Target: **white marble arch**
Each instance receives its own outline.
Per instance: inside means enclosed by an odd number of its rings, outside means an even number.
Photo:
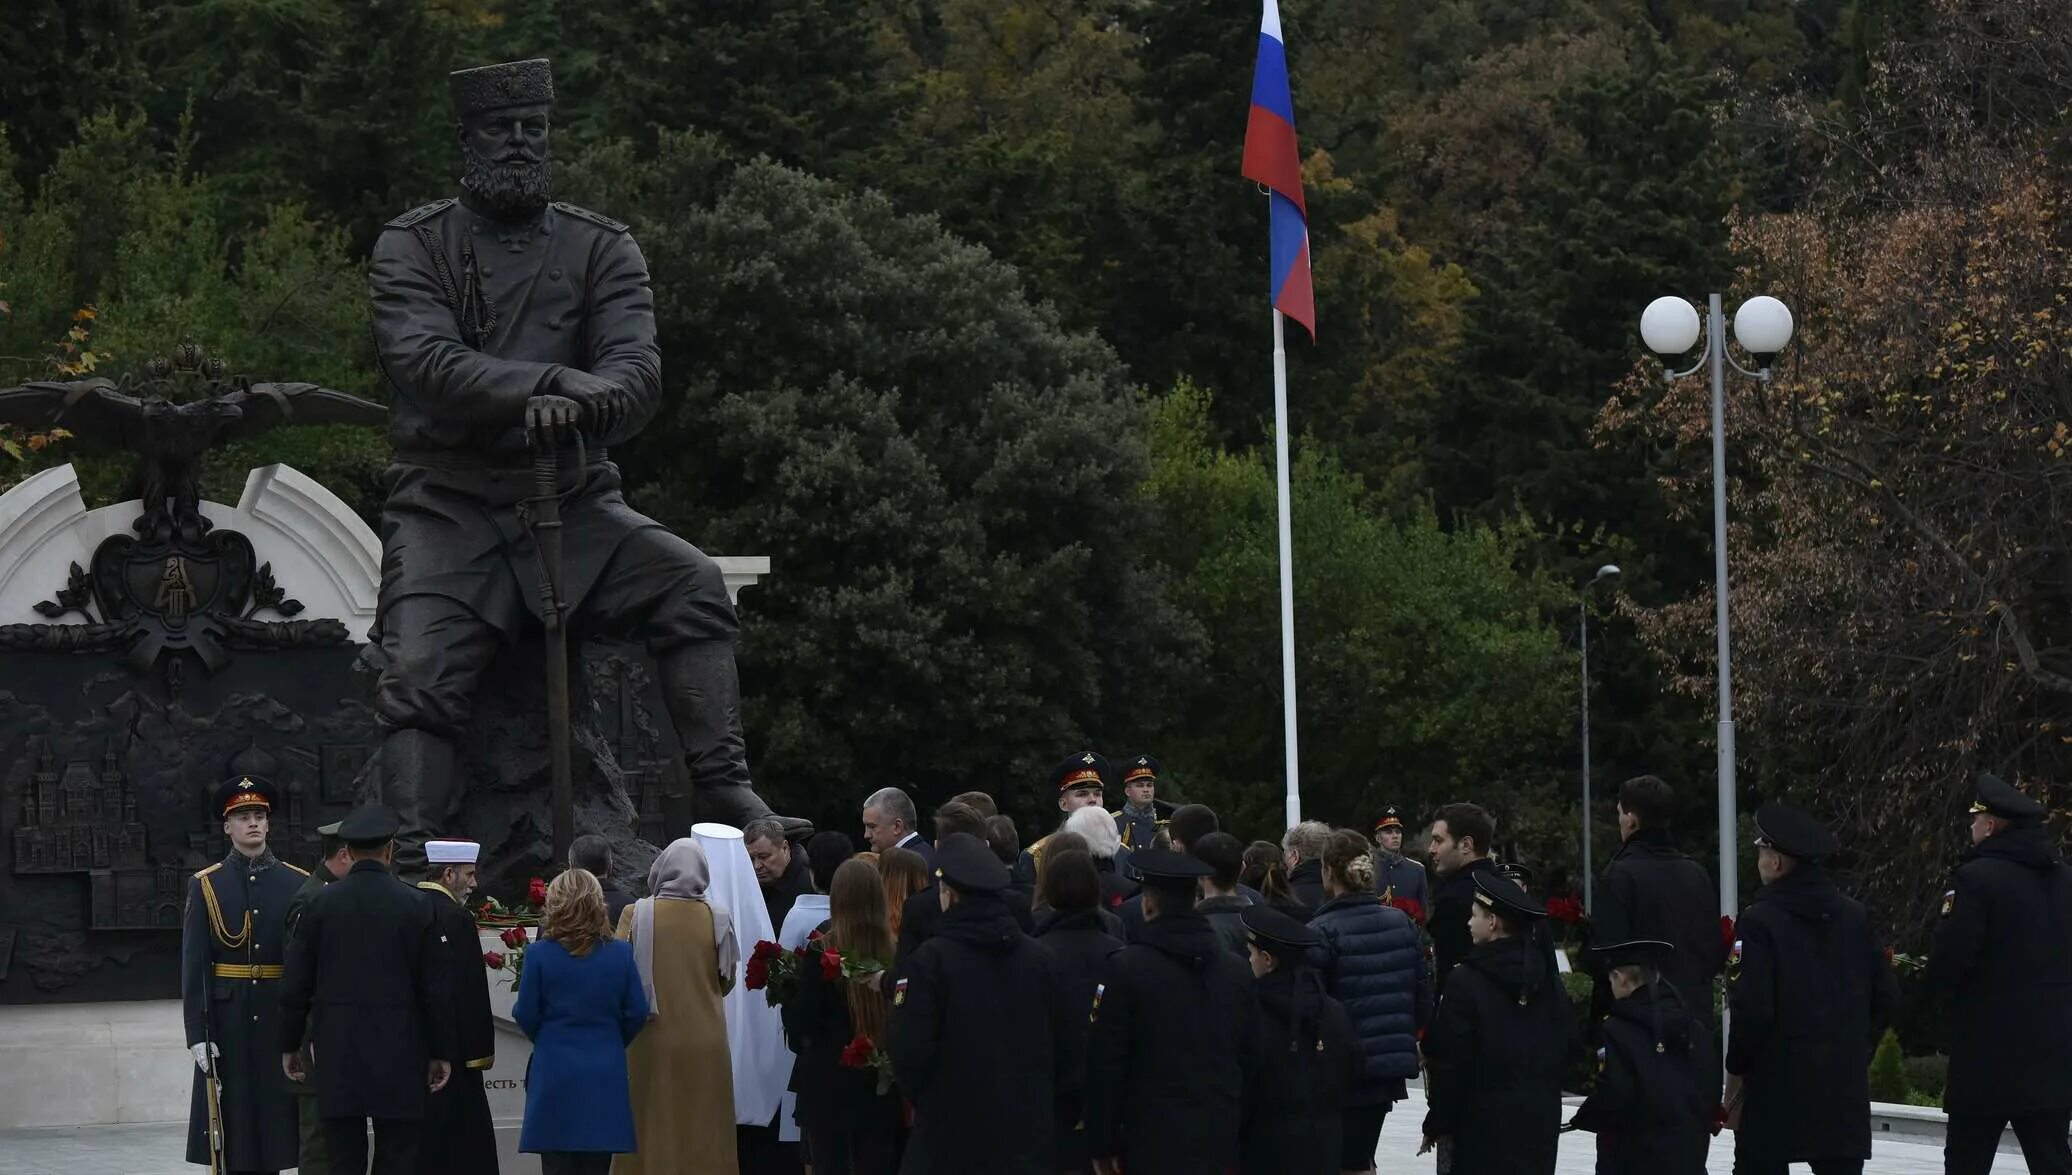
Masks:
[[[235,507],[204,500],[201,512],[218,528],[234,529],[251,539],[260,562],[272,564],[276,583],[305,607],[296,619],[337,618],[357,642],[364,640],[375,619],[381,555],[379,538],[345,503],[319,483],[287,464],[252,468]],[[33,608],[65,585],[69,564],[89,565],[94,549],[109,535],[128,533],[143,506],[136,500],[91,510],[86,507],[75,471],[69,463],[37,473],[0,495],[0,624],[47,622]],[[731,599],[770,571],[771,560],[763,556],[717,557]]]

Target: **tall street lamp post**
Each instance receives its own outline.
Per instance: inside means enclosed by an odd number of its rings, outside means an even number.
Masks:
[[[1579,625],[1581,660],[1582,820],[1583,892],[1585,913],[1594,913],[1594,858],[1592,852],[1592,804],[1590,726],[1590,682],[1588,636],[1588,612],[1593,590],[1599,582],[1621,574],[1617,565],[1608,564],[1600,567],[1585,589],[1579,602]]]
[[[1728,353],[1721,294],[1712,293],[1702,325],[1706,348],[1697,362],[1684,371],[1665,370],[1665,379],[1673,381],[1710,369],[1718,683],[1717,752],[1720,905],[1723,916],[1738,917],[1736,756],[1735,751],[1729,627],[1724,407],[1724,381],[1727,366],[1749,379],[1768,381],[1773,357],[1790,342],[1794,325],[1790,310],[1774,297],[1752,297],[1738,308],[1733,321],[1734,339],[1755,359],[1755,370],[1743,367]],[[1698,342],[1702,323],[1696,307],[1680,297],[1666,296],[1649,303],[1641,318],[1641,332],[1646,346],[1666,360],[1688,353]]]

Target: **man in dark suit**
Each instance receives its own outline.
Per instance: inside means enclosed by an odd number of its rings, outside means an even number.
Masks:
[[[1470,803],[1452,803],[1441,808],[1435,816],[1430,833],[1427,855],[1437,879],[1432,889],[1432,903],[1427,929],[1433,944],[1433,973],[1436,992],[1443,997],[1448,974],[1469,952],[1473,945],[1468,924],[1476,892],[1476,874],[1496,871],[1496,864],[1489,857],[1496,821],[1480,806]]]
[[[605,898],[609,922],[616,929],[620,913],[635,900],[612,876],[614,864],[608,839],[598,834],[586,834],[575,838],[569,850],[569,863],[572,868],[581,868],[590,872],[599,879]]]
[[[1676,799],[1670,786],[1655,776],[1639,776],[1622,785],[1616,806],[1623,843],[1598,884],[1590,934],[1596,944],[1617,944],[1640,940],[1665,941],[1674,948],[1659,964],[1660,977],[1681,995],[1687,1011],[1708,1025],[1712,1020],[1712,981],[1724,970],[1729,944],[1721,934],[1719,901],[1713,879],[1704,867],[1672,846],[1668,837]],[[1610,987],[1605,968],[1606,953],[1594,952],[1587,961],[1597,981],[1593,1021],[1610,1013]]]
[[[911,798],[900,788],[888,787],[877,791],[866,800],[862,815],[863,830],[871,851],[882,853],[896,847],[912,851],[921,857],[932,875],[937,866],[934,848],[917,831],[918,817],[916,808]]]
[[[413,1171],[429,1094],[445,1088],[459,1054],[429,896],[403,883],[389,872],[400,822],[395,811],[368,804],[341,821],[339,834],[350,846],[352,865],[345,876],[315,896],[302,914],[286,958],[278,1033],[282,1068],[291,1081],[306,1080],[298,1055],[312,1008],[317,1011],[312,1045],[318,1072],[318,1106],[333,1164],[341,1171],[368,1171],[367,1121],[375,1123],[375,1175],[407,1175]]]

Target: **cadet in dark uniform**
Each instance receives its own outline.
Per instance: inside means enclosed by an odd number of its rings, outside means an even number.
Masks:
[[[445,998],[440,1014],[452,1022],[460,1058],[446,1087],[430,1096],[416,1168],[418,1175],[446,1175],[451,1172],[498,1173],[498,1162],[493,1122],[483,1082],[494,1061],[495,1031],[477,923],[464,905],[476,884],[479,845],[472,841],[436,840],[425,846],[434,878],[417,886],[430,895]]]
[[[1420,923],[1430,916],[1430,887],[1424,864],[1402,853],[1405,828],[1399,808],[1391,804],[1385,808],[1376,823],[1373,839],[1379,851],[1375,855],[1377,889],[1384,901],[1407,899],[1417,902]]]
[[[1227,1171],[1239,1161],[1241,1129],[1248,1088],[1256,1070],[1260,1028],[1251,972],[1195,908],[1197,886],[1210,867],[1194,857],[1169,850],[1146,850],[1131,857],[1144,879],[1143,910],[1146,920],[1132,944],[1110,957],[1103,986],[1096,989],[1093,1030],[1084,1085],[1088,1147],[1098,1171],[1113,1173],[1119,1165],[1131,1175],[1191,1175]]]
[[[335,1171],[359,1173],[368,1170],[367,1121],[374,1120],[376,1175],[410,1175],[414,1170],[428,1094],[445,1087],[458,1054],[429,896],[396,879],[389,870],[400,820],[392,810],[368,804],[341,821],[340,835],[350,846],[353,863],[347,874],[311,899],[298,924],[287,958],[278,1041],[280,1064],[290,1080],[305,1080],[297,1056],[312,1007],[316,1012],[312,1043],[317,1067],[318,1102]]]
[[[1129,761],[1122,782],[1126,803],[1112,812],[1122,846],[1131,850],[1151,848],[1159,830],[1167,825],[1175,806],[1155,798],[1161,770],[1160,760],[1148,755],[1140,755]]]
[[[1704,1175],[1719,1096],[1719,1067],[1708,1026],[1691,1014],[1678,992],[1664,979],[1663,964],[1674,957],[1677,947],[1666,941],[1637,940],[1597,947],[1613,998],[1602,1031],[1596,1086],[1569,1125],[1598,1134],[1596,1175]]]
[[[285,941],[291,945],[298,922],[309,901],[326,886],[344,875],[351,863],[348,846],[338,835],[339,821],[316,828],[321,840],[323,856],[290,901],[284,923]],[[298,1175],[329,1175],[331,1169],[315,1095],[314,1080],[284,1082],[297,1103],[299,1132]],[[306,1075],[313,1075],[314,1063],[306,1043],[299,1060]]]
[[[2072,871],[2059,861],[2041,824],[2044,806],[1992,775],[1981,774],[1971,812],[1973,848],[1964,855],[1946,897],[1926,971],[1930,986],[1950,997],[1954,1023],[1944,1104],[1949,1117],[1945,1151],[1948,1175],[1981,1175],[1991,1169],[2002,1127],[2011,1121],[2031,1172],[2052,1175],[2072,1174],[2072,1151],[2068,1151],[2068,1121],[2072,1121]]]
[[[1067,1007],[1057,964],[1049,952],[1028,938],[1002,898],[1010,875],[983,840],[958,832],[937,842],[939,893],[945,911],[932,936],[917,949],[894,984],[889,1049],[897,1081],[914,1103],[916,1120],[902,1171],[939,1175],[981,1171],[1055,1175],[1052,1103],[1061,1078],[1072,1070],[1069,1020],[1079,1009]]]
[[[1242,1175],[1332,1175],[1341,1170],[1341,1097],[1347,1086],[1364,1074],[1365,1061],[1345,1007],[1327,995],[1321,978],[1307,964],[1308,951],[1323,942],[1320,933],[1268,905],[1252,905],[1241,913],[1259,1008],[1260,1041],[1242,1138]]]
[[[275,1172],[294,1167],[298,1162],[297,1108],[277,1072],[272,1046],[279,1021],[285,920],[289,904],[308,874],[275,858],[268,848],[269,814],[279,797],[272,783],[259,777],[241,776],[218,786],[211,802],[233,847],[223,860],[195,873],[187,888],[182,939],[182,993],[186,1039],[196,1061],[186,1156],[189,1163],[211,1164],[211,1077],[221,1129],[221,1159],[224,1172]]]
[[[1472,946],[1453,972],[1425,1041],[1428,1111],[1423,1127],[1424,1149],[1442,1147],[1441,1169],[1450,1150],[1451,1170],[1462,1175],[1551,1175],[1555,1168],[1561,1124],[1561,1079],[1574,1046],[1569,998],[1548,972],[1532,929],[1547,913],[1514,882],[1490,869],[1473,872],[1474,896],[1467,923]]]
[[[1758,868],[1765,885],[1745,909],[1729,959],[1727,990],[1731,1025],[1726,1060],[1729,1123],[1737,1121],[1736,1175],[1782,1175],[1789,1163],[1809,1163],[1816,1175],[1857,1175],[1871,1152],[1867,1066],[1896,998],[1896,984],[1882,951],[1875,945],[1863,906],[1842,894],[1819,866],[1836,848],[1832,834],[1808,814],[1772,802],[1756,812]]]

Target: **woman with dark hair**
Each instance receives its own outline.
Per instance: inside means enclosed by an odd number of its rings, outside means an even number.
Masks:
[[[888,925],[896,941],[901,925],[903,908],[910,897],[931,887],[935,880],[924,859],[910,850],[895,848],[877,855],[875,867],[881,878],[888,914]]]
[[[891,1091],[879,1095],[876,1069],[856,1062],[887,1045],[885,1026],[890,1011],[875,974],[842,976],[829,980],[818,966],[802,969],[798,994],[781,1008],[787,1037],[799,1059],[793,1080],[798,1093],[797,1115],[816,1175],[883,1175],[893,1169],[899,1118],[898,1099]],[[868,961],[889,966],[896,945],[890,929],[884,885],[873,866],[853,859],[836,869],[830,891],[830,914],[820,947],[843,954],[853,963]]]
[[[566,871],[549,884],[538,940],[527,949],[512,1018],[534,1044],[526,1075],[526,1102],[519,1151],[539,1154],[544,1175],[605,1175],[616,1155],[636,1150],[636,1137],[626,1050],[648,1021],[650,1009],[631,948],[612,939],[602,887],[594,875],[580,868]]]
[[[1060,848],[1055,839],[1044,855],[1039,878],[1040,897],[1046,907],[1036,927],[1035,940],[1056,958],[1067,1007],[1093,1008],[1094,995],[1111,955],[1123,947],[1120,919],[1101,907],[1101,878],[1090,853],[1081,848]],[[1079,1175],[1092,1169],[1084,1132],[1080,1085],[1082,1072],[1076,1071],[1063,1075],[1056,1093],[1054,1127],[1058,1171]],[[1083,1059],[1091,1023],[1075,1015],[1069,1022],[1079,1041],[1054,1043],[1060,1054]]]
[[[1405,1081],[1418,1074],[1417,1033],[1430,1016],[1431,982],[1418,928],[1405,912],[1384,904],[1374,891],[1375,869],[1369,840],[1357,831],[1337,830],[1326,840],[1321,857],[1324,901],[1308,924],[1322,939],[1309,956],[1330,995],[1344,1005],[1353,1022],[1365,1064],[1359,1079],[1346,1087],[1341,1104],[1341,1170],[1348,1173],[1372,1172],[1381,1126],[1392,1104],[1407,1097]]]
[[[1240,884],[1261,893],[1268,905],[1287,913],[1299,910],[1302,905],[1291,888],[1283,850],[1273,842],[1261,840],[1250,843],[1244,850]]]

